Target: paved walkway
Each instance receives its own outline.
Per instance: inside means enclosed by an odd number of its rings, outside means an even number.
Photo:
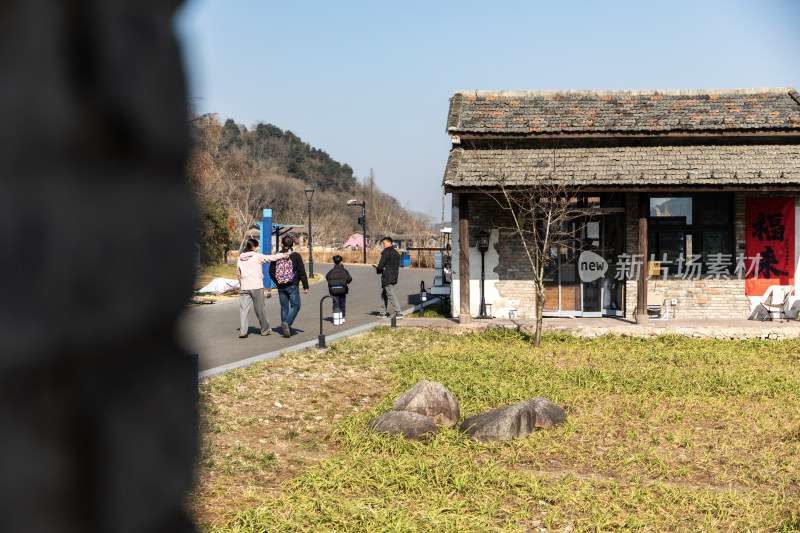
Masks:
[[[320,299],[328,294],[327,283],[321,281],[311,284],[308,294],[301,294],[301,310],[293,326],[296,333],[290,338],[284,338],[281,334],[280,323],[280,307],[276,292],[266,300],[267,314],[273,334],[264,337],[260,336],[255,316],[251,311],[249,337],[239,340],[239,299],[186,309],[179,322],[179,335],[181,342],[187,351],[199,354],[199,368],[202,374],[216,368],[228,369],[253,363],[259,357],[264,359],[273,358],[285,351],[292,351],[315,345],[320,331]],[[326,299],[322,304],[323,330],[326,337],[348,331],[352,334],[390,321],[377,316],[380,300],[380,278],[371,266],[347,264],[347,268],[353,279],[347,299],[347,320],[343,326],[333,326],[331,299]],[[396,292],[402,308],[407,313],[419,302],[420,281],[424,281],[427,288],[432,283],[434,273],[432,269],[401,268]],[[316,274],[326,274],[333,265],[315,263]]]

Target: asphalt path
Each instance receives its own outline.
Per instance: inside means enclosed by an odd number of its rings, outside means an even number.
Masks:
[[[239,300],[187,308],[179,321],[179,339],[185,349],[198,355],[200,372],[231,364],[267,353],[289,349],[297,345],[317,340],[320,329],[320,299],[329,294],[325,280],[311,284],[307,294],[301,293],[301,309],[293,325],[294,334],[289,338],[283,337],[280,325],[280,305],[276,290],[272,290],[272,297],[265,299],[268,319],[273,334],[261,337],[256,315],[250,311],[248,338],[239,339]],[[322,305],[323,331],[326,336],[381,321],[389,324],[389,319],[379,318],[381,284],[379,277],[372,266],[356,265],[345,265],[353,278],[346,304],[346,323],[340,326],[333,326],[331,298],[327,298]],[[419,303],[420,281],[424,281],[427,289],[432,284],[434,272],[430,269],[401,268],[395,293],[404,311],[412,308]],[[315,272],[324,276],[334,265],[315,263]]]

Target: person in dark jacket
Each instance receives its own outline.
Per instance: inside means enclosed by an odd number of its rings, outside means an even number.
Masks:
[[[298,253],[292,250],[294,242],[292,237],[287,235],[282,238],[281,242],[283,247],[279,253],[290,253],[291,267],[295,274],[290,281],[278,281],[282,276],[278,273],[278,269],[283,269],[285,265],[281,264],[281,261],[270,263],[269,273],[270,277],[277,287],[281,310],[281,325],[284,337],[291,337],[291,327],[301,307],[301,303],[298,285],[302,282],[304,294],[308,292],[308,281],[302,258]]]
[[[339,255],[333,256],[334,266],[326,275],[326,279],[329,287],[329,294],[331,295],[333,303],[333,313],[341,312],[343,324],[345,322],[346,306],[346,296],[349,291],[348,284],[352,282],[352,277],[342,264],[343,258]]]
[[[378,315],[383,316],[387,316],[387,302],[391,302],[394,312],[395,318],[402,318],[400,305],[395,294],[395,285],[397,284],[399,273],[400,255],[394,247],[392,239],[387,236],[382,239],[383,249],[379,263],[375,268],[377,273],[381,275],[381,283],[382,287],[381,298],[381,309]]]

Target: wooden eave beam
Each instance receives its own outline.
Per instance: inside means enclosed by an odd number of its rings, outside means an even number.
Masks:
[[[714,132],[651,132],[617,133],[602,132],[596,133],[533,133],[529,134],[511,133],[469,133],[449,132],[449,136],[459,136],[462,145],[465,141],[478,141],[483,142],[517,140],[612,140],[616,141],[637,139],[672,139],[679,140],[716,138],[723,139],[730,138],[745,139],[749,138],[758,139],[768,138],[772,140],[782,138],[790,139],[794,141],[800,142],[800,129],[790,131],[734,131]]]
[[[683,190],[697,192],[762,192],[766,189],[772,192],[793,192],[800,191],[800,183],[793,185],[769,185],[737,186],[733,187],[722,184],[716,187],[681,185],[666,186],[650,185],[632,185],[627,187],[618,185],[607,186],[590,185],[575,187],[574,190],[582,193],[601,192],[657,192]],[[443,191],[447,194],[455,193],[462,194],[502,193],[502,189],[495,187],[451,187],[445,186]],[[506,190],[513,190],[517,188],[524,188],[528,186],[509,186]]]

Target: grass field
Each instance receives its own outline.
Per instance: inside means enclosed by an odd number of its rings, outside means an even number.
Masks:
[[[450,306],[441,301],[433,304],[425,308],[423,318],[451,318]],[[405,315],[406,318],[420,318],[418,311]]]
[[[194,285],[195,290],[203,287],[216,278],[237,279],[237,275],[236,264],[232,265],[219,265],[205,266],[199,270]]]
[[[203,532],[337,531],[800,531],[800,343],[793,341],[729,341],[663,337],[645,340],[615,337],[590,339],[545,335],[540,349],[533,349],[529,335],[505,331],[460,335],[380,328],[368,334],[336,343],[327,351],[312,350],[236,371],[204,383],[201,392],[203,439],[197,473],[198,485],[188,504]],[[370,434],[365,428],[370,419],[390,409],[393,399],[422,378],[443,383],[460,399],[462,417],[542,395],[567,409],[566,425],[507,443],[480,444],[449,428],[427,443],[407,442],[398,437]]]

